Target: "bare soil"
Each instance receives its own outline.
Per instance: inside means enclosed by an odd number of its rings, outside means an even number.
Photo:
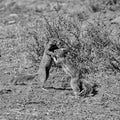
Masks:
[[[38,31],[42,29],[42,24],[38,24],[38,27],[33,25],[38,19],[38,23],[41,19],[40,13],[41,11],[45,14],[49,14],[53,9],[53,7],[57,5],[55,0],[44,1],[40,0],[0,0],[0,51],[1,55],[0,60],[0,120],[120,120],[120,74],[118,71],[117,73],[100,71],[93,74],[86,75],[89,81],[95,81],[101,85],[97,88],[98,92],[95,96],[87,97],[74,98],[72,91],[69,84],[70,79],[61,69],[57,69],[54,67],[52,67],[48,81],[46,83],[46,87],[49,87],[48,91],[43,90],[36,84],[30,85],[39,79],[37,77],[33,80],[24,81],[19,81],[18,85],[13,85],[14,77],[19,73],[17,72],[22,72],[23,75],[28,72],[35,73],[39,68],[35,67],[28,70],[23,70],[24,66],[29,66],[32,62],[28,59],[27,64],[24,58],[25,50],[25,46],[24,42],[33,39],[25,34],[26,31],[38,30]],[[79,12],[80,11],[86,11],[86,13],[89,17],[96,18],[97,14],[88,10],[88,8],[84,6],[80,6],[84,0],[79,1],[77,0],[62,0],[61,3],[62,7],[71,13],[75,11]],[[107,11],[104,17],[102,18],[106,19],[106,24],[110,24],[108,19],[113,19],[119,15],[119,5],[118,8],[110,8],[114,11]],[[116,25],[111,28],[115,28],[113,32],[113,36],[115,36],[119,29]],[[86,5],[89,2],[85,2]]]

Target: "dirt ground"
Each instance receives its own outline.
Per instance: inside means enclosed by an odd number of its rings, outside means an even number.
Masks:
[[[118,72],[116,73],[100,71],[88,75],[87,78],[90,81],[96,81],[101,86],[96,90],[98,90],[97,94],[94,96],[83,98],[85,97],[75,98],[74,99],[73,94],[69,84],[70,78],[60,69],[57,70],[53,67],[50,73],[50,76],[48,80],[45,85],[51,88],[47,91],[42,90],[39,86],[35,84],[31,86],[32,81],[37,81],[37,77],[33,80],[23,81],[18,81],[18,85],[11,84],[14,78],[18,71],[25,73],[27,72],[21,68],[26,67],[32,62],[28,59],[27,64],[24,58],[25,53],[25,41],[32,39],[24,33],[28,30],[31,31],[35,29],[39,31],[44,27],[39,23],[41,20],[41,16],[38,14],[42,12],[46,15],[49,15],[57,5],[56,0],[44,0],[46,1],[40,0],[0,0],[0,54],[1,52],[0,61],[0,120],[120,120],[120,73]],[[74,15],[74,11],[86,11],[86,15],[93,19],[97,17],[99,12],[94,13],[90,11],[88,7],[81,6],[81,2],[86,0],[61,0],[60,4],[61,4],[63,8],[68,12],[72,13]],[[106,24],[110,24],[109,20],[114,18],[120,15],[119,6],[117,6],[117,11],[114,7],[107,11],[107,9],[104,18],[106,20]],[[112,27],[114,36],[119,32],[119,27],[120,26],[116,25]],[[33,21],[38,21],[37,27]],[[34,69],[28,69],[30,73]],[[87,5],[87,1],[83,4]],[[52,87],[57,88],[52,90]],[[25,84],[21,83],[25,82]]]

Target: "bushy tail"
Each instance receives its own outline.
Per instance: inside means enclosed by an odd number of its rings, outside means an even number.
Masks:
[[[96,88],[98,88],[100,86],[96,83],[92,84],[86,81],[84,81],[83,83],[83,87],[84,86],[82,91],[81,92],[81,96],[93,96],[97,94],[98,92]]]
[[[80,96],[84,96],[85,97],[89,96],[92,90],[92,85],[87,81],[85,80],[81,82],[80,91],[81,89],[80,94]]]
[[[101,86],[96,83],[94,83],[92,87],[92,91],[91,92],[92,96],[95,96],[98,92],[97,88]]]
[[[39,74],[34,74],[32,75],[25,75],[21,76],[23,75],[15,77],[14,78],[12,81],[14,85],[26,85],[24,84],[31,81]]]

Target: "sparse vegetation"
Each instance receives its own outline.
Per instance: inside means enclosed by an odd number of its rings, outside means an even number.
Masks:
[[[120,59],[119,24],[111,24],[111,20],[119,16],[120,3],[119,0],[79,0],[81,1],[74,0],[68,1],[50,0],[46,1],[34,0],[29,1],[25,0],[20,1],[16,0],[0,0],[0,70],[0,119],[3,120],[13,119],[24,120],[32,120],[36,119],[45,120],[70,120],[85,119],[98,120],[102,119],[107,120],[109,119],[120,120],[120,111],[119,107],[120,99],[120,82],[119,78],[120,66]],[[37,72],[44,50],[44,44],[53,39],[57,41],[59,49],[65,47],[70,49],[65,60],[78,70],[80,70],[84,76],[84,79],[92,83],[97,83],[99,86],[98,91],[94,97],[82,97],[78,100],[70,97],[71,95],[69,82],[70,78],[59,68],[53,64],[50,73],[50,77],[46,84],[48,87],[57,89],[50,89],[47,93],[38,87],[36,81],[37,77],[33,79],[26,81],[24,85],[13,85],[12,82],[16,76],[23,76],[28,73],[32,74]]]

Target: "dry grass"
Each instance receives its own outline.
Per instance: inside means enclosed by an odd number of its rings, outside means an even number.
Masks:
[[[119,26],[110,22],[112,20],[119,15],[120,4],[118,0],[83,0],[79,1],[75,0],[62,1],[50,0],[46,1],[30,0],[32,1],[24,0],[19,1],[15,0],[0,0],[0,70],[0,120],[70,120],[107,120],[109,119],[120,120],[120,74],[120,57]],[[49,87],[49,91],[44,91],[36,84],[30,85],[38,79],[37,76],[35,79],[26,81],[22,80],[19,85],[13,85],[14,77],[17,76],[21,76],[28,73],[35,73],[38,69],[39,64],[44,50],[44,43],[53,39],[56,39],[59,44],[59,47],[69,47],[69,53],[66,60],[77,69],[84,73],[85,79],[93,83],[99,84],[98,91],[95,96],[77,99],[73,98],[69,83],[70,79],[60,68],[58,69],[54,64],[50,72],[50,76],[46,84],[47,87]],[[25,84],[21,83],[25,82]]]

